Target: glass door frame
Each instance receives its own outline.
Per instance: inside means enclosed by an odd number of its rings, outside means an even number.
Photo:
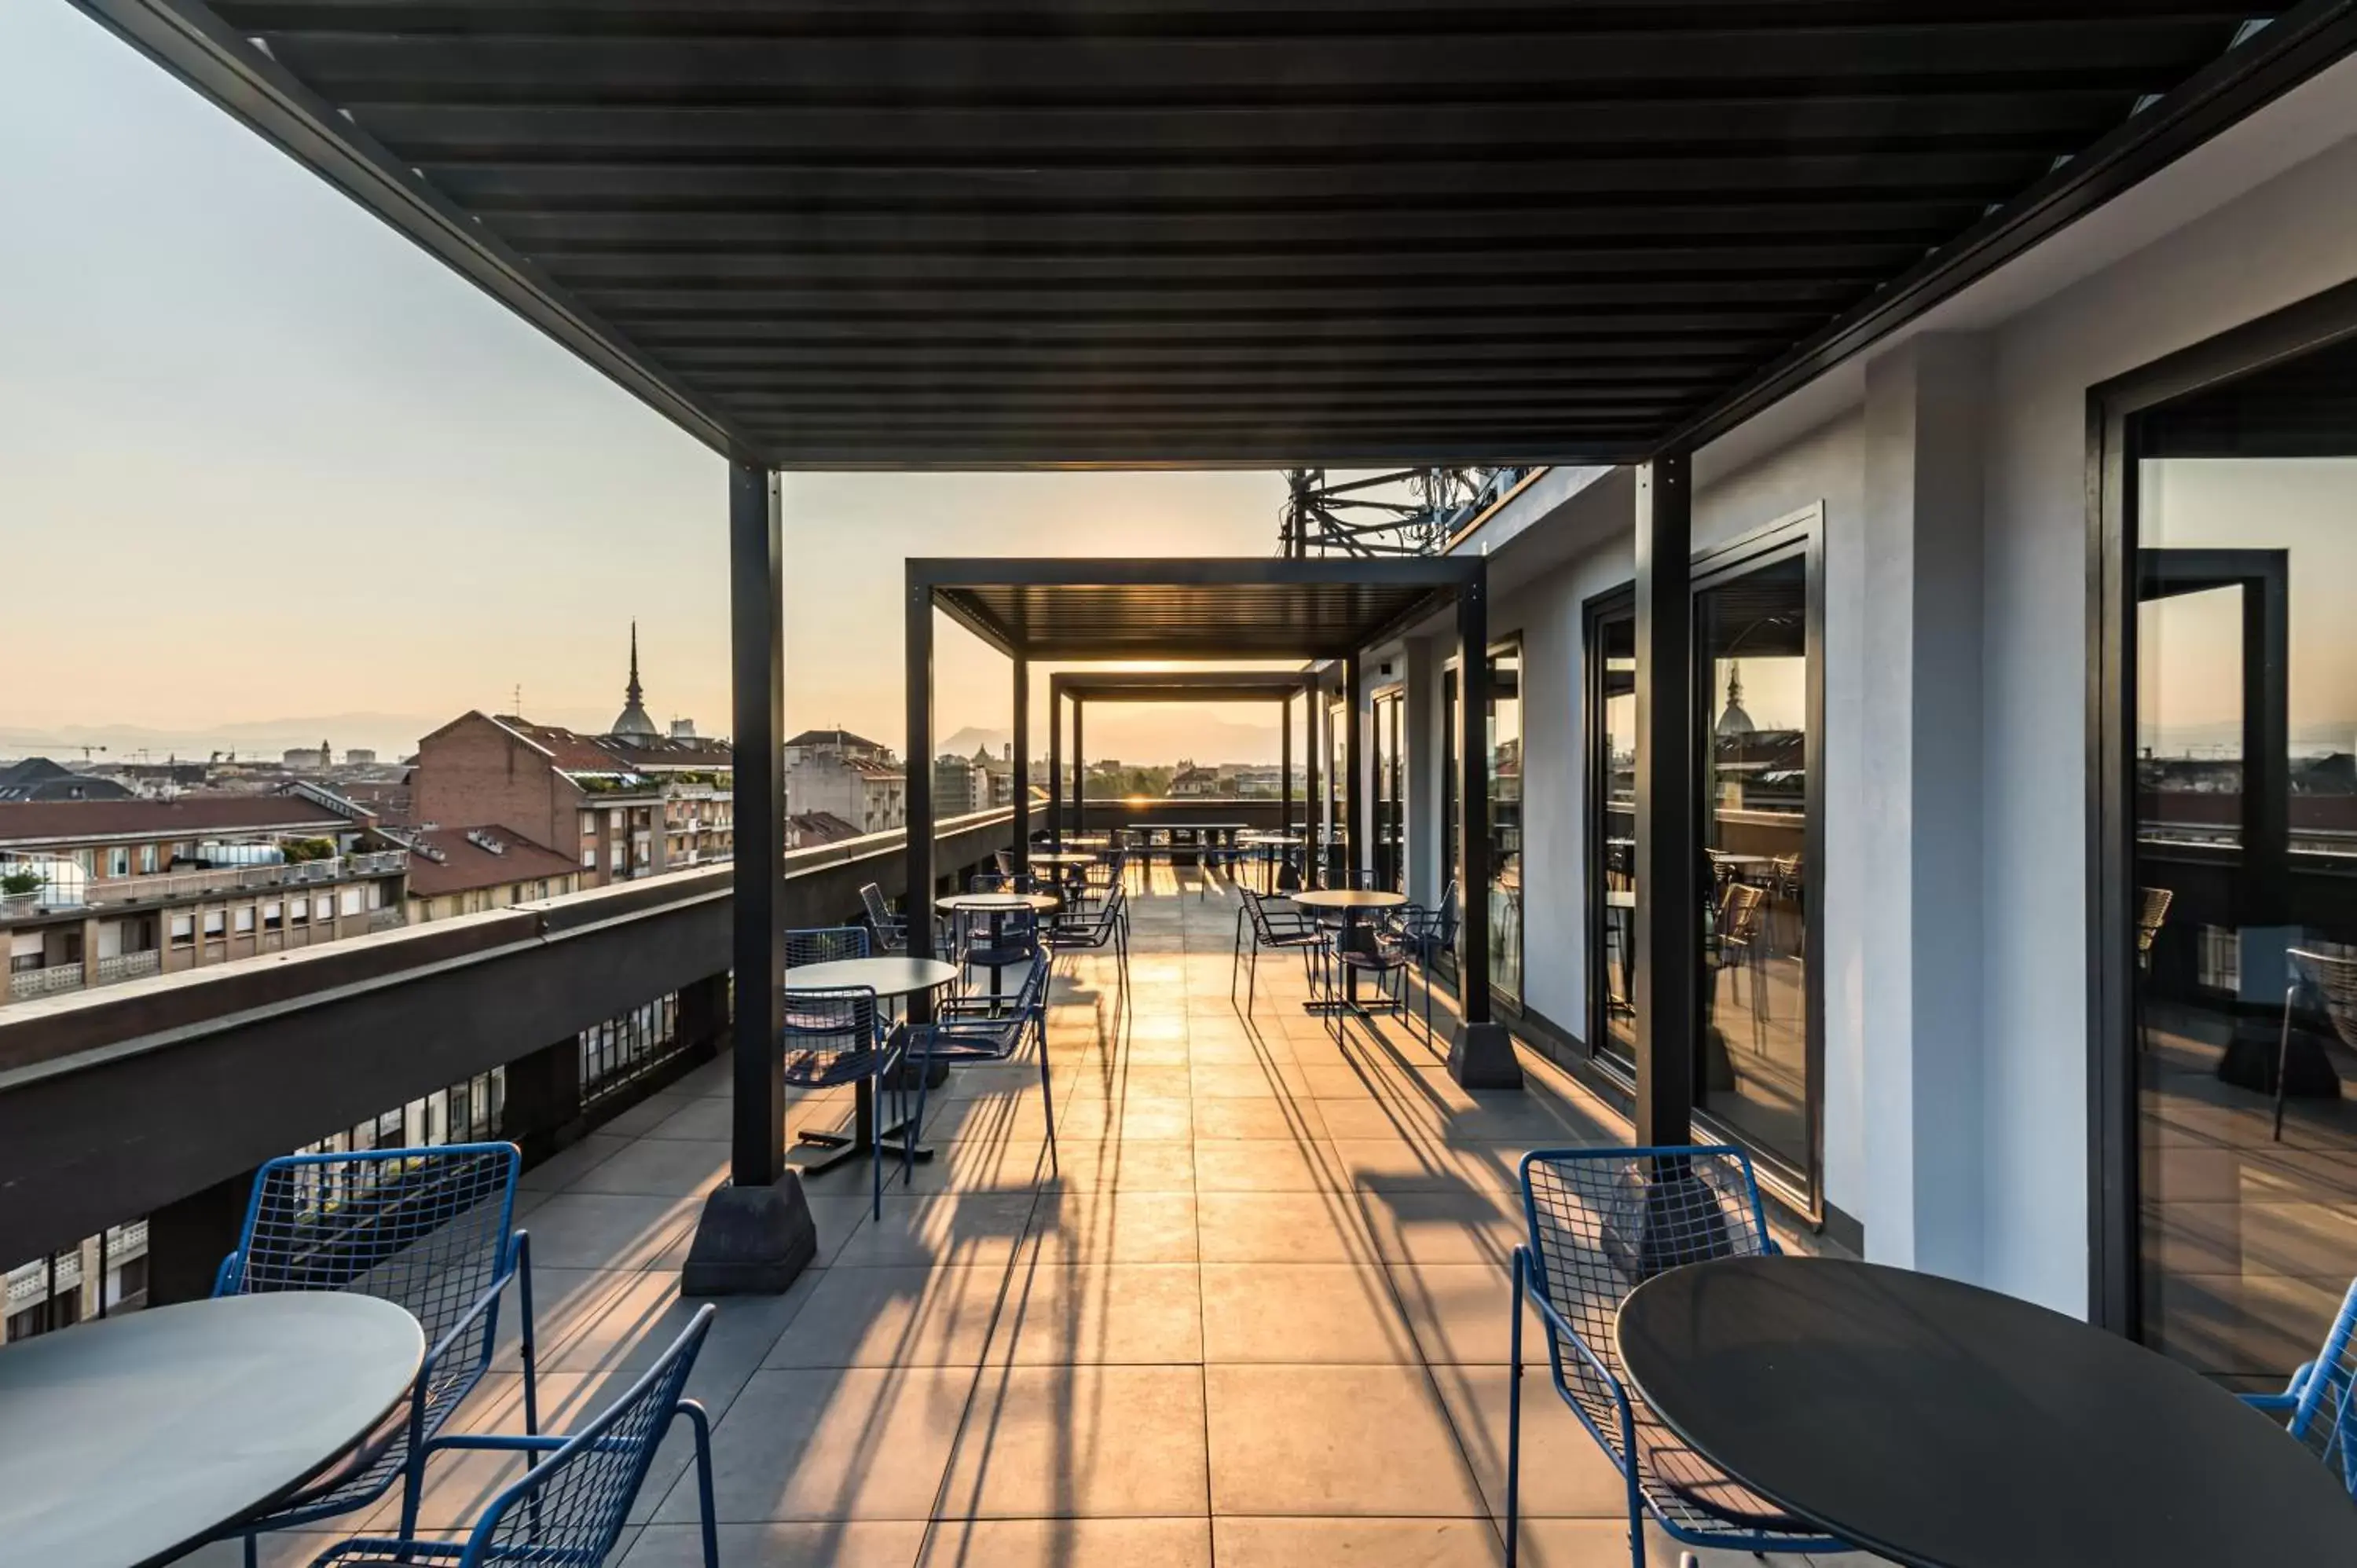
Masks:
[[[2136,527],[2142,418],[2164,403],[2357,337],[2357,282],[2301,301],[2090,388],[2087,398],[2089,588],[2086,673],[2087,747],[2088,1110],[2089,1321],[2132,1339],[2142,1332],[2142,1292],[2136,967],[2137,623],[2143,566]]]
[[[1370,700],[1369,718],[1373,762],[1372,831],[1372,866],[1393,891],[1404,890],[1407,880],[1409,821],[1406,807],[1407,767],[1405,684],[1375,689]]]
[[[1584,880],[1587,1058],[1623,1087],[1634,1092],[1634,1063],[1606,1053],[1605,1042],[1609,1038],[1609,988],[1605,982],[1607,908],[1603,872],[1608,862],[1609,762],[1605,716],[1609,671],[1600,632],[1607,622],[1625,618],[1634,625],[1637,591],[1633,581],[1587,599],[1582,609],[1582,690],[1583,842],[1586,847]],[[1636,922],[1631,915],[1629,940],[1634,941]]]
[[[1760,1178],[1813,1223],[1822,1223],[1824,1101],[1824,855],[1825,843],[1824,761],[1825,599],[1823,504],[1816,502],[1733,540],[1692,555],[1689,566],[1690,770],[1684,783],[1688,841],[1697,864],[1704,862],[1705,778],[1715,737],[1705,623],[1697,603],[1706,593],[1769,565],[1797,558],[1804,563],[1806,675],[1803,767],[1808,780],[1803,826],[1803,995],[1808,1015],[1804,1042],[1806,1165],[1747,1136],[1699,1103],[1706,1078],[1704,1019],[1708,1015],[1696,996],[1690,1081],[1694,1088],[1693,1121],[1707,1137],[1740,1144],[1751,1154]],[[1686,971],[1698,986],[1708,978],[1702,909],[1692,910]]]

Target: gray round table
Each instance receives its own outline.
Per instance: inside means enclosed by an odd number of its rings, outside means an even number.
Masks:
[[[957,980],[956,967],[935,960],[901,956],[873,956],[789,967],[785,973],[784,989],[787,993],[865,987],[880,998],[898,998],[939,989]],[[796,1134],[798,1143],[832,1151],[829,1156],[800,1168],[807,1175],[817,1175],[873,1148],[873,1083],[865,1076],[856,1082],[853,1130],[846,1133],[804,1127]],[[930,1160],[932,1151],[920,1147],[912,1154],[914,1160]],[[886,1130],[887,1137],[903,1129],[899,1125]]]
[[[408,1393],[425,1351],[419,1322],[400,1305],[366,1295],[321,1292],[235,1296],[144,1310],[34,1337],[0,1351],[0,1557],[49,1568],[129,1568],[167,1560],[217,1528],[251,1516],[320,1471],[369,1434]]]
[[[1392,891],[1370,889],[1312,889],[1286,895],[1286,900],[1299,907],[1340,914],[1343,927],[1337,940],[1338,950],[1351,950],[1357,935],[1357,920],[1361,914],[1401,908],[1409,902],[1405,895]],[[1341,994],[1313,999],[1304,1004],[1305,1010],[1317,1013],[1342,1012],[1364,1015],[1356,997],[1357,967],[1345,964]]]

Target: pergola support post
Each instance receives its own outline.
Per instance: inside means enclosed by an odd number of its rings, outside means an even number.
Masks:
[[[1344,887],[1357,887],[1360,872],[1366,867],[1368,852],[1364,769],[1361,744],[1364,726],[1360,710],[1363,693],[1361,656],[1353,649],[1344,659],[1342,762],[1345,852],[1343,860]]]
[[[1072,706],[1072,818],[1075,836],[1084,836],[1086,832],[1084,735],[1085,699],[1075,695]]]
[[[1280,708],[1280,816],[1278,831],[1281,836],[1290,833],[1292,819],[1293,699],[1289,696],[1283,700]]]
[[[1460,743],[1458,864],[1461,869],[1459,960],[1460,1017],[1448,1058],[1451,1079],[1467,1089],[1512,1090],[1523,1087],[1523,1074],[1509,1031],[1493,1018],[1489,978],[1490,841],[1487,732],[1490,683],[1485,574],[1459,589],[1457,599],[1460,692],[1457,714]]]
[[[1011,855],[1017,873],[1028,872],[1029,843],[1028,779],[1029,754],[1029,660],[1020,653],[1012,656],[1012,732],[1011,764],[1013,771],[1012,832]]]
[[[730,1180],[709,1196],[682,1274],[682,1291],[690,1296],[783,1293],[814,1258],[818,1238],[798,1175],[784,1165],[785,1111],[780,1046],[783,1024],[785,827],[781,747],[783,729],[782,522],[779,479],[762,466],[737,460],[730,465],[730,577],[733,702],[732,800],[737,838],[731,875],[735,1010],[730,1034],[733,1058]]]
[[[1322,745],[1320,737],[1320,714],[1324,705],[1323,681],[1313,673],[1305,687],[1305,770],[1303,887],[1315,889],[1325,886],[1325,819],[1320,762]]]
[[[1636,616],[1636,952],[1632,990],[1636,1079],[1634,1136],[1641,1145],[1674,1146],[1689,1143],[1695,1035],[1700,882],[1688,792],[1692,771],[1691,466],[1687,453],[1662,455],[1637,469],[1635,535]]]
[[[904,913],[911,953],[928,957],[931,952],[936,875],[934,809],[931,759],[933,743],[933,604],[931,588],[911,581],[907,591],[905,640],[906,742],[910,764],[907,770]],[[931,1020],[931,993],[919,991],[908,998],[908,1016],[912,1023]]]
[[[1060,853],[1062,848],[1062,778],[1063,688],[1060,679],[1051,676],[1049,688],[1047,824],[1050,851]]]

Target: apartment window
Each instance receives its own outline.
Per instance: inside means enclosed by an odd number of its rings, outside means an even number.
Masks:
[[[339,893],[340,911],[344,916],[357,916],[364,911],[363,892],[359,886],[343,888]]]
[[[1487,725],[1490,863],[1489,913],[1491,983],[1494,991],[1519,1006],[1523,981],[1522,858],[1524,798],[1521,649],[1519,643],[1505,643],[1490,649],[1491,674]]]
[[[192,948],[195,939],[195,928],[194,916],[188,914],[177,914],[169,918],[169,945],[175,949]]]
[[[131,858],[130,846],[112,846],[107,852],[107,875],[112,877],[123,877],[130,875]]]
[[[1822,698],[1816,621],[1819,513],[1811,511],[1695,563],[1693,605],[1695,650],[1693,725],[1700,843],[1706,871],[1694,1068],[1696,1105],[1813,1192],[1823,1094],[1819,989],[1811,961],[1811,912],[1814,907]]]
[[[139,872],[144,875],[154,874],[158,871],[158,845],[146,843],[139,847]]]
[[[234,910],[233,930],[240,935],[251,935],[255,929],[256,911],[251,905]]]
[[[1634,1015],[1632,993],[1636,943],[1635,772],[1637,764],[1635,619],[1633,593],[1623,589],[1591,603],[1587,610],[1585,662],[1587,721],[1586,784],[1589,930],[1587,970],[1589,1040],[1625,1072],[1634,1074]]]
[[[334,898],[328,895],[320,895],[313,900],[313,919],[321,921],[331,920],[334,917]]]
[[[300,926],[307,924],[308,918],[309,904],[307,898],[296,898],[289,901],[287,907],[290,924]]]
[[[597,864],[595,844],[585,844],[581,852],[580,864],[584,869],[594,870]]]
[[[265,931],[280,930],[284,924],[284,908],[281,903],[273,901],[263,906],[263,924]]]

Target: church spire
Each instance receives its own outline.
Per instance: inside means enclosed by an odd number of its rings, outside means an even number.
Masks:
[[[626,689],[626,704],[608,733],[619,738],[643,739],[659,737],[659,733],[643,706],[643,693],[640,679],[636,624],[634,619],[631,623],[629,680]]]
[[[640,678],[636,623],[634,618],[630,624],[630,669],[626,694],[627,704],[637,707],[642,702],[642,690]]]

